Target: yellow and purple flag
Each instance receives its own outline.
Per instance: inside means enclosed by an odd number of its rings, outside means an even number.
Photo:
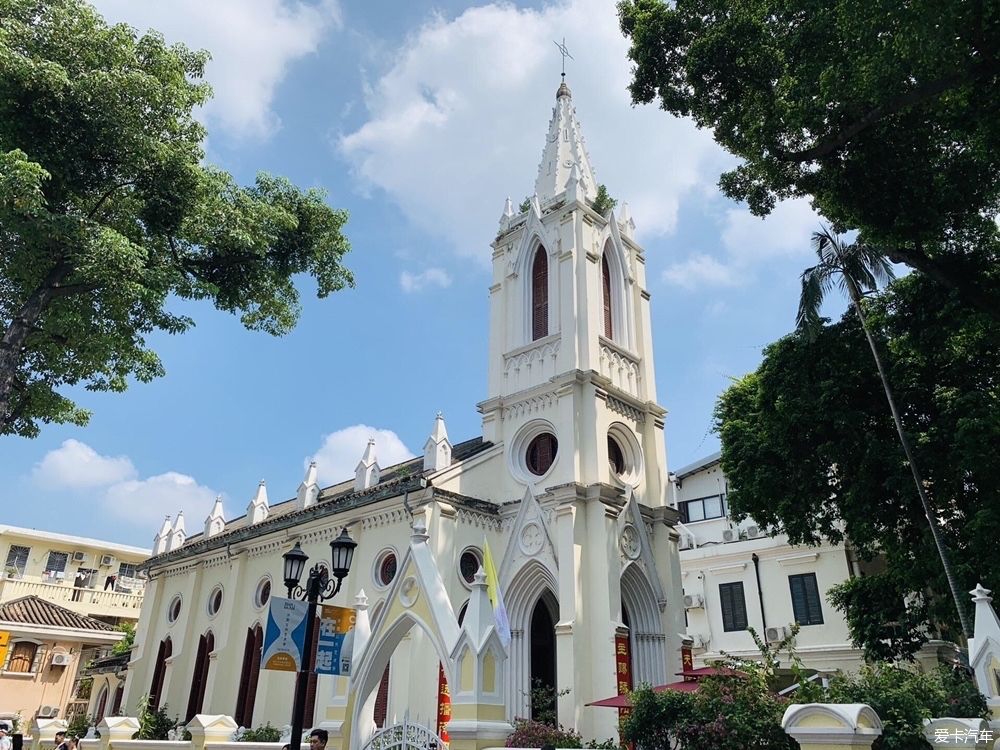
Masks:
[[[497,633],[505,649],[509,649],[511,641],[511,631],[508,616],[504,602],[495,565],[487,542],[484,539],[483,556],[483,566],[486,577],[487,591],[494,613]]]

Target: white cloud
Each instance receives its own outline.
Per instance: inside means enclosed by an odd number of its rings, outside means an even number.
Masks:
[[[218,493],[197,483],[195,479],[187,475],[175,472],[167,472],[146,479],[123,481],[109,487],[102,500],[103,507],[111,514],[130,523],[147,527],[151,538],[158,530],[165,515],[175,517],[178,511],[184,511],[186,531],[189,536],[202,530],[204,520],[210,512],[215,498]]]
[[[376,459],[380,467],[384,468],[411,458],[415,455],[406,446],[394,431],[357,424],[324,436],[322,445],[316,453],[305,461],[306,466],[311,461],[316,461],[318,476],[321,484],[328,485],[344,481],[353,477],[358,463],[362,456],[370,438],[374,438]]]
[[[182,42],[192,49],[207,49],[213,56],[206,69],[206,79],[213,85],[214,95],[203,112],[207,122],[237,136],[266,137],[278,128],[280,121],[271,108],[275,92],[293,62],[313,52],[328,29],[341,26],[340,10],[335,0],[308,2],[297,0],[90,0],[110,23],[125,22],[143,32],[151,27],[163,33],[168,42]]]
[[[668,233],[676,224],[679,201],[689,191],[707,188],[730,160],[705,131],[698,131],[690,121],[675,119],[655,107],[632,107],[626,88],[630,75],[626,41],[620,33],[614,5],[603,0],[570,0],[538,10],[521,9],[509,4],[489,4],[467,10],[452,21],[437,16],[408,39],[387,71],[370,86],[365,100],[369,118],[355,131],[342,135],[337,143],[363,187],[383,190],[415,224],[450,241],[459,254],[488,259],[488,245],[508,194],[517,202],[532,190],[559,79],[559,55],[551,40],[567,36],[576,59],[569,62],[567,77],[597,175],[617,199],[629,202],[640,233]]]
[[[739,284],[741,280],[737,271],[734,267],[721,263],[711,256],[704,254],[696,254],[681,262],[668,266],[663,273],[664,280],[675,285],[688,289],[694,289],[704,285],[717,286],[734,286]]]
[[[758,265],[779,259],[802,259],[805,263],[811,256],[811,234],[820,227],[822,219],[811,207],[805,197],[780,202],[766,218],[755,217],[747,208],[731,208],[723,215],[720,226],[722,258],[704,254],[696,254],[679,263],[668,266],[663,273],[664,281],[686,289],[692,289],[706,286],[729,287],[743,284],[752,280]]]
[[[733,259],[749,264],[759,259],[778,257],[798,257],[807,258],[812,255],[811,244],[812,233],[820,228],[822,219],[811,207],[807,198],[797,198],[780,202],[766,218],[753,216],[747,208],[734,208],[726,212],[722,233],[723,245]]]
[[[412,273],[408,271],[403,271],[400,276],[400,285],[403,291],[409,293],[420,291],[428,287],[435,286],[446,288],[451,285],[452,280],[450,276],[444,269],[438,268],[431,268],[419,273]]]
[[[74,439],[66,439],[60,447],[48,452],[32,469],[32,478],[39,486],[49,489],[80,489],[106,486],[132,478],[136,475],[136,471],[130,459],[124,456],[115,457],[103,456],[88,445]]]

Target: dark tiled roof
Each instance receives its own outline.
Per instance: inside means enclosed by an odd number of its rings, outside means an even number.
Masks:
[[[115,631],[114,627],[98,620],[82,615],[33,595],[7,602],[0,606],[0,622],[5,622],[48,627],[71,628],[96,631]]]
[[[130,659],[130,651],[119,654],[114,654],[91,661],[87,667],[81,671],[81,674],[88,675],[122,671],[126,669]]]
[[[151,558],[140,565],[140,569],[149,569],[155,565],[166,564],[189,557],[202,552],[225,547],[229,544],[268,533],[293,527],[309,520],[365,505],[420,489],[419,481],[423,473],[423,457],[417,457],[381,470],[379,484],[356,493],[351,485],[337,491],[347,483],[342,482],[320,491],[317,504],[308,508],[281,512],[283,506],[295,501],[289,500],[271,506],[271,515],[265,520],[251,526],[242,526],[211,537],[195,536],[180,548]],[[452,463],[460,462],[491,448],[494,444],[479,437],[453,445]],[[460,502],[464,501],[481,509],[493,504],[454,493],[447,493]]]

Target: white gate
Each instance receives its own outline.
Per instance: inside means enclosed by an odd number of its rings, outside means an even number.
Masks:
[[[404,716],[403,723],[386,727],[375,732],[372,736],[364,745],[362,750],[447,750],[447,743],[427,727],[410,722],[408,713]]]

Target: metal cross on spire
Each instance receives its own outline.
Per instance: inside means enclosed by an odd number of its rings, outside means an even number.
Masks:
[[[554,42],[561,54],[562,58],[562,70],[561,75],[564,81],[565,77],[565,64],[566,58],[574,59],[566,46],[565,38],[564,36],[562,43],[555,41]]]

